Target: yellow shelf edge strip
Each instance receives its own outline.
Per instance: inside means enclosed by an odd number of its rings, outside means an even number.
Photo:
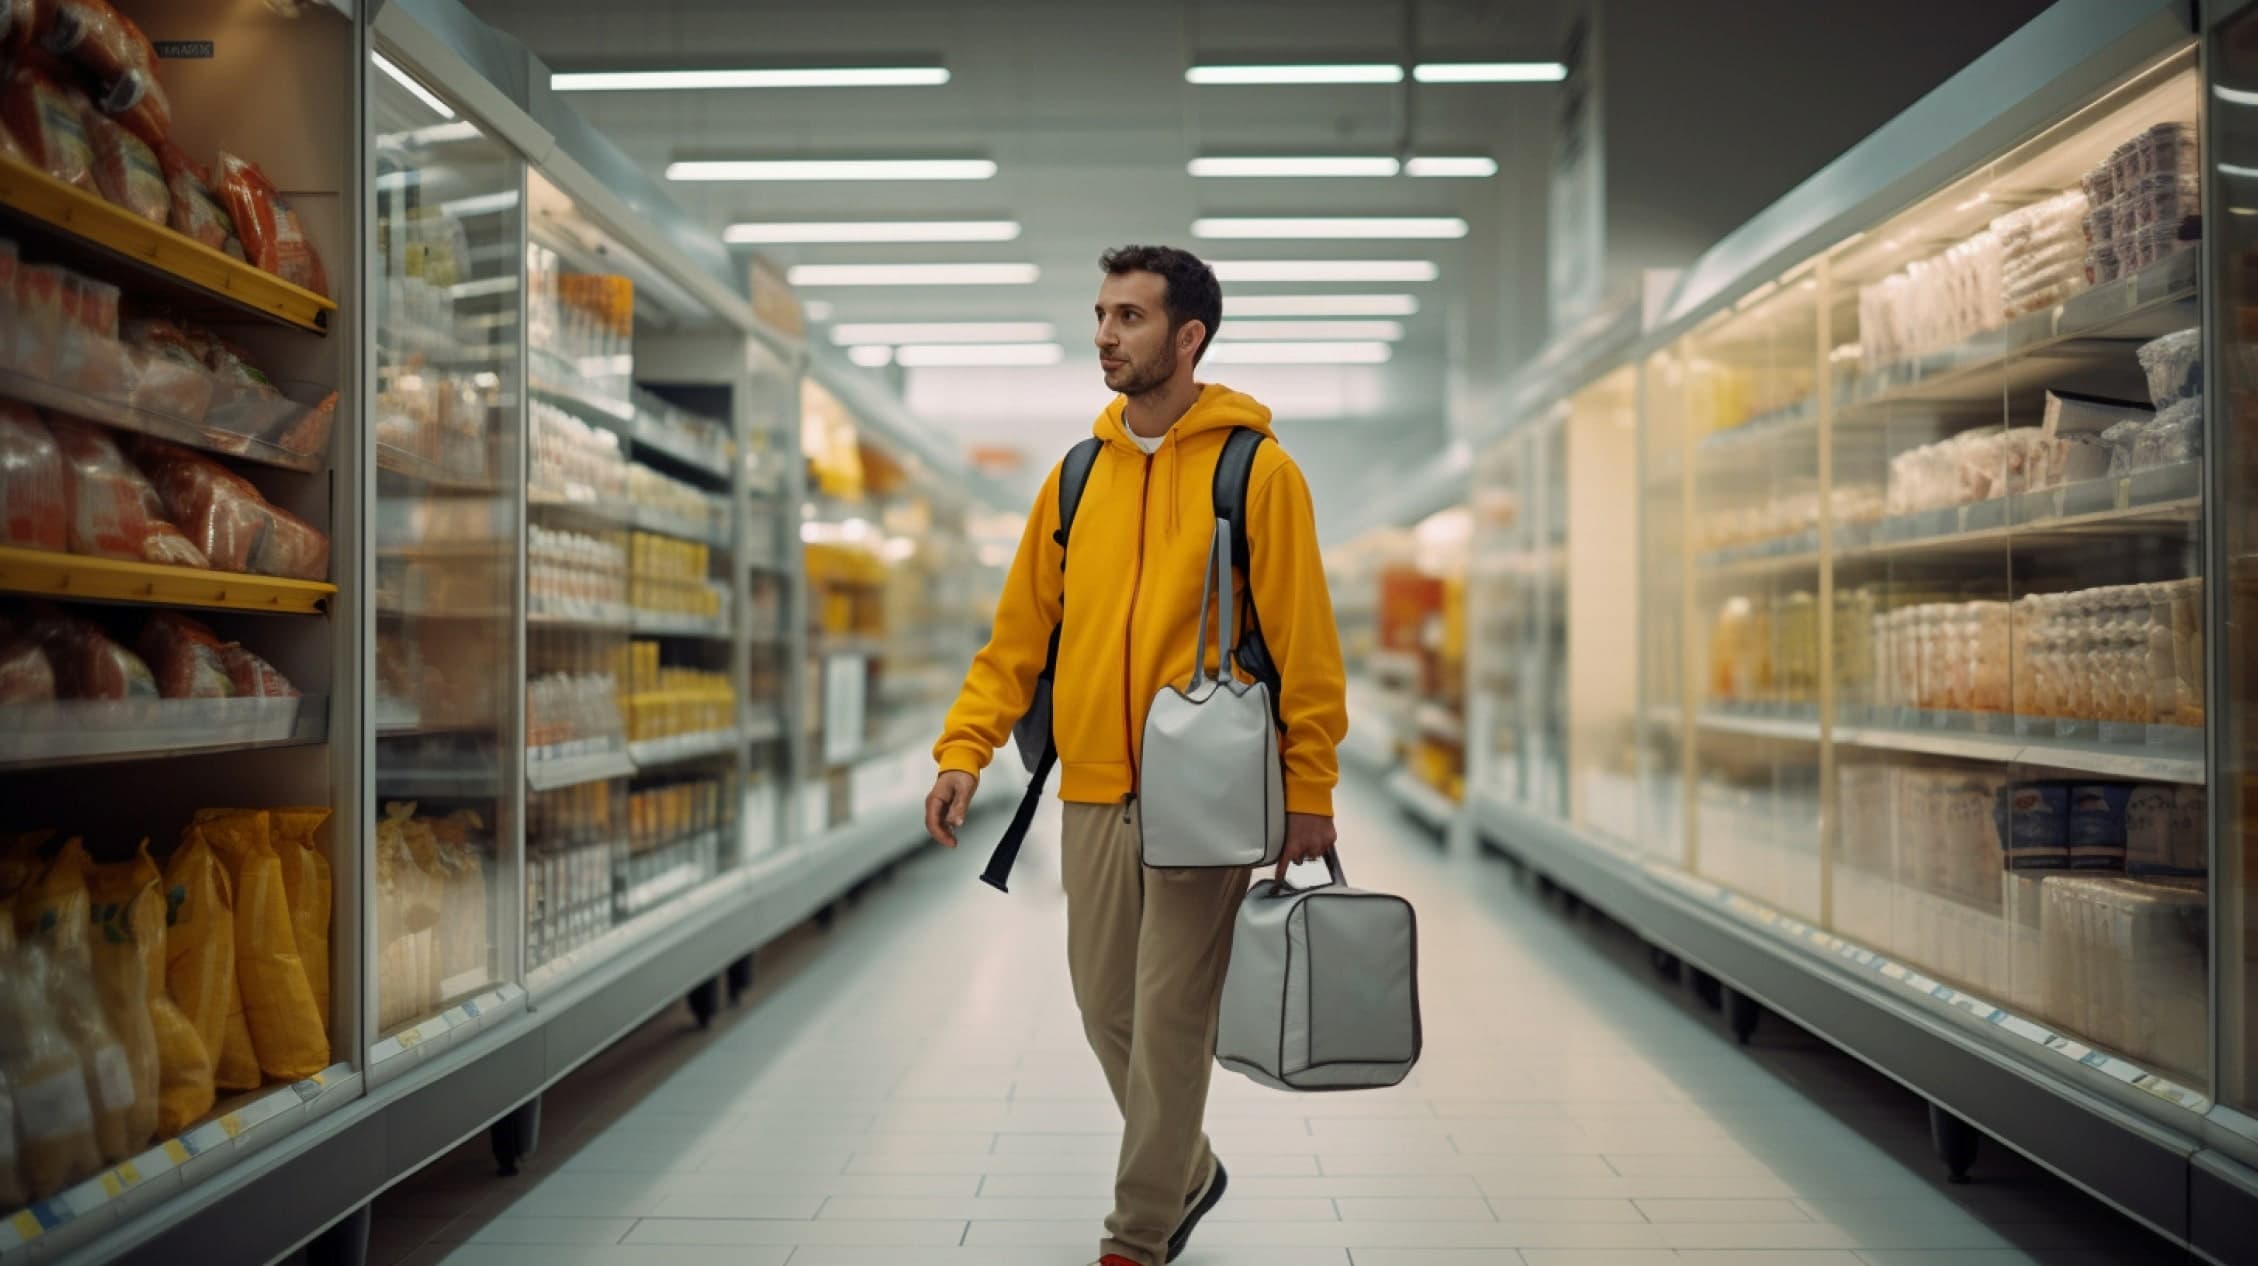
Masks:
[[[4,547],[0,547],[0,590],[64,599],[94,600],[318,615],[323,602],[338,591],[332,584]]]
[[[325,314],[338,309],[335,301],[302,288],[166,227],[153,223],[15,159],[0,156],[0,203],[85,241],[148,264],[187,283],[315,332],[326,332]]]

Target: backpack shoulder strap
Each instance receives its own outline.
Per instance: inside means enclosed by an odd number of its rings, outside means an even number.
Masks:
[[[1060,526],[1054,538],[1061,548],[1063,569],[1063,554],[1094,463],[1103,446],[1103,441],[1094,435],[1075,444],[1062,461],[1058,489]]]
[[[1252,470],[1257,452],[1266,437],[1261,431],[1241,426],[1234,429],[1227,439],[1215,470],[1212,491],[1214,515],[1230,525],[1233,565],[1243,573],[1249,572],[1251,556],[1247,526],[1247,509]]]

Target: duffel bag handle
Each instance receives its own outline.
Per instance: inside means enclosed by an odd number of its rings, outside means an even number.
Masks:
[[[1328,849],[1324,857],[1324,861],[1329,873],[1328,885],[1317,885],[1312,887],[1333,886],[1340,887],[1345,886],[1345,875],[1336,849]],[[1313,890],[1292,883],[1289,867],[1288,885],[1302,891]]]

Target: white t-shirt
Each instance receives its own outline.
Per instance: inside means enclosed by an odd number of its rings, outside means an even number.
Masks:
[[[1148,455],[1154,455],[1167,438],[1167,432],[1155,437],[1146,437],[1133,431],[1128,431],[1129,437]]]

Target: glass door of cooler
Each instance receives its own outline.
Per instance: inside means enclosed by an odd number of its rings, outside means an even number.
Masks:
[[[520,978],[521,797],[517,794],[521,471],[523,165],[513,151],[380,54],[367,76],[376,213],[372,246],[374,517],[374,711],[376,803],[368,829],[374,856],[372,989],[379,1057],[398,1054],[431,1018]]]
[[[1493,443],[1477,460],[1471,498],[1474,531],[1468,596],[1470,624],[1469,779],[1473,790],[1507,804],[1522,804],[1529,786],[1525,737],[1528,680],[1527,645],[1534,616],[1526,428]]]
[[[749,396],[741,411],[741,550],[744,575],[746,656],[743,726],[750,754],[744,787],[742,851],[747,860],[774,851],[794,837],[787,800],[795,775],[803,715],[793,691],[797,658],[794,648],[801,589],[799,585],[801,505],[798,430],[800,384],[797,365],[762,345],[753,346]]]
[[[1688,761],[1694,709],[1689,574],[1692,533],[1689,490],[1691,475],[1686,426],[1689,371],[1682,357],[1665,349],[1640,366],[1637,477],[1639,619],[1637,744],[1639,753],[1638,841],[1646,851],[1689,864],[1687,808],[1690,794]]]
[[[1639,840],[1638,734],[1640,594],[1638,517],[1624,515],[1638,500],[1637,374],[1626,367],[1574,394],[1558,445],[1561,455],[1560,567],[1564,639],[1555,672],[1565,685],[1570,818],[1584,829],[1623,843]]]

